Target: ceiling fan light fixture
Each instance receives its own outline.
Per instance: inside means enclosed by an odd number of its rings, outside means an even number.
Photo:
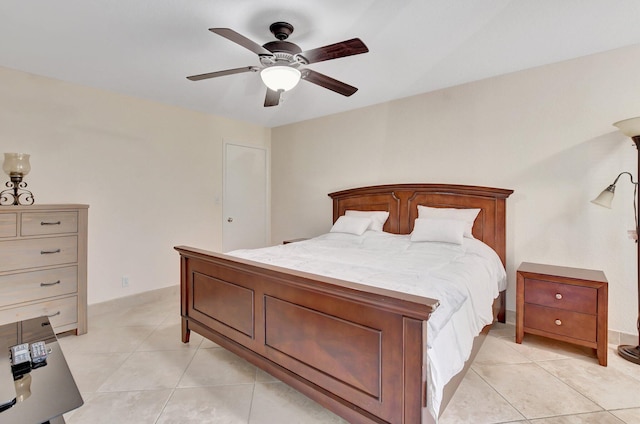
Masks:
[[[270,66],[261,70],[260,75],[263,82],[270,89],[276,91],[288,91],[295,87],[301,79],[301,73],[298,69],[287,66]]]

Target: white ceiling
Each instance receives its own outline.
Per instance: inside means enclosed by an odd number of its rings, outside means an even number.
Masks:
[[[493,76],[640,43],[640,0],[227,0],[0,0],[0,66],[272,127],[383,102]],[[275,21],[287,21],[296,28],[289,39],[305,50],[357,37],[368,46],[370,53],[313,64],[307,67],[360,88],[352,97],[345,97],[304,81],[291,91],[284,94],[280,106],[263,108],[265,89],[257,73],[247,73],[194,82],[184,78],[190,75],[259,64],[256,54],[208,30],[212,27],[228,27],[260,44],[274,40],[268,26]]]

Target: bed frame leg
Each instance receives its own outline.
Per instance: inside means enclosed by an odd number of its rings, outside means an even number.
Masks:
[[[190,330],[188,327],[188,321],[187,319],[183,317],[182,320],[182,342],[184,343],[188,343],[190,339]]]
[[[506,290],[500,292],[500,307],[497,316],[497,320],[501,323],[506,323]]]

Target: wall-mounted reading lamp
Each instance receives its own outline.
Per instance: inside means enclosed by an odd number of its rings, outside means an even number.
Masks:
[[[636,346],[628,345],[622,345],[618,346],[618,352],[620,356],[629,361],[640,364],[640,246],[638,243],[638,236],[640,233],[640,228],[638,224],[638,213],[637,208],[640,201],[638,197],[638,181],[633,181],[633,177],[631,173],[627,172],[622,172],[616,178],[613,183],[606,188],[592,203],[605,207],[610,208],[614,196],[615,186],[619,178],[623,175],[628,175],[632,184],[634,184],[634,203],[635,235],[637,254],[638,306],[637,328],[639,332],[638,344]],[[638,175],[640,175],[640,117],[636,117],[617,122],[613,124],[623,133],[629,137],[634,141],[638,154]]]

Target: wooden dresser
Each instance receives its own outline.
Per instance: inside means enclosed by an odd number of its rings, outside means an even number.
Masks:
[[[0,325],[41,316],[48,316],[57,334],[74,329],[77,335],[87,332],[87,237],[88,205],[66,204],[58,205],[5,206],[0,207]]]
[[[536,334],[596,349],[598,360],[601,365],[607,366],[608,308],[608,285],[605,274],[601,271],[528,263],[522,263],[517,272],[516,313],[516,342],[521,343],[525,333]]]

